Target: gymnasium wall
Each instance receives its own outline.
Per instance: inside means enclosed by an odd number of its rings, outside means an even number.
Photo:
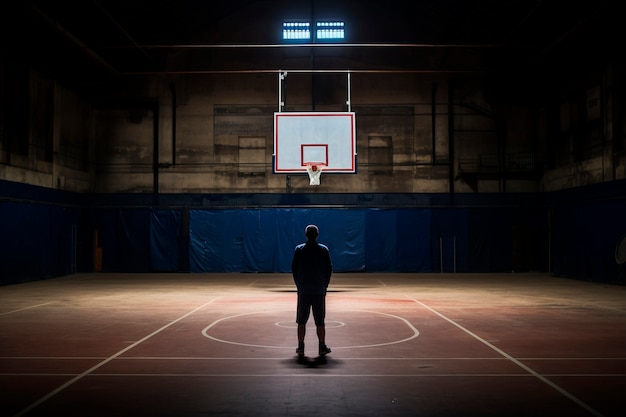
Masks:
[[[80,234],[87,230],[88,226],[84,221],[85,209],[83,197],[79,194],[5,181],[0,181],[0,284],[12,283],[56,277],[91,268],[86,262],[85,253],[88,249],[89,242],[85,242]]]
[[[303,229],[309,223],[319,224],[321,231],[320,240],[330,246],[336,271],[393,272],[482,272],[525,270],[547,270],[547,217],[542,194],[468,194],[451,197],[445,194],[397,194],[227,195],[82,195],[3,181],[0,190],[3,197],[0,207],[2,237],[0,241],[0,282],[7,283],[53,277],[80,271],[131,272],[289,272],[293,247],[303,240]],[[591,270],[602,268],[591,263]]]
[[[581,279],[610,282],[622,280],[623,269],[613,259],[615,243],[626,231],[624,181],[547,194],[296,194],[147,195],[119,194],[82,195],[3,181],[0,185],[0,219],[2,234],[0,241],[0,280],[3,284],[54,277],[81,271],[93,271],[96,266],[96,247],[102,254],[100,270],[104,272],[289,272],[293,247],[304,239],[303,230],[307,223],[317,223],[321,230],[320,240],[331,248],[335,271],[392,272],[479,272],[552,271],[558,275]]]
[[[626,265],[618,265],[615,258],[615,249],[620,238],[626,234],[626,180],[597,184],[548,194],[548,204],[551,210],[551,246],[552,270],[559,276],[605,282],[614,282],[626,284]]]

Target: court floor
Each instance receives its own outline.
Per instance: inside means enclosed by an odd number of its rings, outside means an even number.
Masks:
[[[306,343],[306,361],[296,359],[295,290],[290,274],[78,274],[50,280],[0,287],[0,416],[8,416],[412,416],[626,416],[626,288],[536,274],[339,274],[334,274],[327,300],[327,343],[333,350],[324,361],[318,358],[314,324],[309,322]]]

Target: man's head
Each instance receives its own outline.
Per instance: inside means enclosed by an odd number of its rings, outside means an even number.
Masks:
[[[315,225],[312,224],[305,227],[305,236],[310,240],[314,240],[318,237],[319,233],[319,228]]]

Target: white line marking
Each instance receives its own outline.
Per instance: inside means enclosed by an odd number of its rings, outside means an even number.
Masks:
[[[0,316],[10,314],[27,310],[43,306],[55,303],[58,301],[50,301],[52,302],[48,302],[31,306],[19,309],[6,312],[2,313],[0,313]]]
[[[101,360],[106,358],[104,357],[68,357],[46,356],[44,357],[40,356],[34,357],[36,356],[30,357],[11,357],[5,356],[0,358],[0,360],[58,360]]]
[[[395,360],[402,361],[452,361],[461,360],[480,361],[484,360],[491,361],[504,361],[509,359],[502,357],[374,357],[350,357],[349,360],[384,361],[391,361]],[[141,356],[132,357],[129,356],[116,359],[121,360],[260,360],[285,359],[285,357],[280,357],[276,358],[270,357],[175,357],[151,357]],[[0,360],[102,360],[107,357],[60,357],[56,356],[36,357],[11,357],[3,356]],[[626,358],[595,358],[591,357],[585,358],[534,358],[517,358],[517,360],[524,361],[528,360],[539,361],[621,361],[626,360]]]
[[[260,314],[257,312],[252,312],[250,313],[242,313],[235,315],[224,317],[213,322],[203,329],[201,332],[205,337],[218,342],[235,345],[262,348],[291,349],[293,348],[289,346],[265,345],[260,345],[241,342],[237,342],[218,338],[209,334],[209,331],[218,324],[223,321],[248,315]],[[359,348],[363,348],[385,346],[406,342],[419,336],[419,332],[409,321],[402,317],[387,313],[365,310],[342,310],[345,311],[353,311],[366,312],[391,317],[399,320],[405,323],[413,333],[412,335],[404,339],[394,341],[375,344],[352,346],[337,346],[333,345],[333,349]]]
[[[479,373],[475,374],[467,373],[427,374],[373,374],[324,374],[318,376],[337,377],[406,377],[423,378],[436,377],[443,378],[447,377],[451,378],[462,377],[503,377],[526,378],[535,378],[535,376],[527,373],[521,374],[505,373],[507,374],[487,374]],[[209,377],[240,377],[259,376],[272,377],[295,376],[300,375],[291,373],[253,374],[237,374],[233,373],[223,374],[220,373],[216,374],[198,373],[196,374],[184,373],[91,373],[89,377],[96,377],[139,376],[144,377],[148,376],[161,377],[194,377],[198,376]],[[565,378],[569,377],[602,378],[624,378],[626,374],[544,374],[544,376]],[[14,377],[23,376],[46,376],[50,377],[69,376],[76,376],[76,373],[0,373],[0,376],[10,376]],[[280,358],[253,358],[256,360],[286,360],[282,357]],[[303,374],[307,376],[314,376],[310,374]]]
[[[601,413],[591,407],[587,404],[558,385],[554,383],[541,374],[532,369],[499,348],[488,342],[469,330],[430,307],[410,296],[406,296],[415,302],[466,333],[480,342],[492,349],[532,375],[557,391],[595,416],[600,417],[604,417]]]
[[[399,377],[422,378],[457,378],[461,377],[474,378],[534,378],[534,375],[526,374],[472,374],[468,373],[448,374],[375,374],[371,373],[367,374],[314,374],[306,373],[304,374],[287,372],[282,374],[278,373],[260,373],[256,374],[250,373],[243,374],[223,373],[199,373],[195,374],[183,373],[112,373],[108,374],[102,373],[94,373],[89,376],[96,377],[221,377],[228,378],[257,377],[292,377],[296,376],[311,377],[315,376],[328,377],[387,377],[392,378]],[[590,375],[582,375],[585,377],[621,377],[624,375],[611,375],[594,374]],[[555,374],[546,374],[555,377],[580,377],[581,375]],[[75,375],[73,374],[28,374],[26,375],[41,376]],[[16,376],[23,374],[13,374]],[[2,374],[5,375],[13,375],[11,374]]]
[[[26,414],[41,404],[91,373],[119,356],[135,347],[171,326],[191,315],[217,300],[220,297],[217,297],[194,309],[175,320],[156,330],[148,335],[97,364],[58,387],[30,405],[13,416],[15,417],[20,417]]]
[[[419,336],[419,331],[406,319],[402,317],[391,314],[373,311],[363,310],[353,310],[356,311],[362,311],[386,316],[398,319],[402,321],[413,331],[412,335],[404,339],[390,342],[375,344],[356,346],[337,346],[336,349],[347,348],[358,348],[375,347],[384,346],[406,342],[415,338]]]

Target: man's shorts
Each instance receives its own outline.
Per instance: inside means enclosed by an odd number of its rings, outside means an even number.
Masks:
[[[316,326],[324,326],[325,312],[325,295],[311,295],[299,294],[298,296],[296,322],[299,324],[306,324],[309,318],[311,310],[313,311],[314,322]]]

